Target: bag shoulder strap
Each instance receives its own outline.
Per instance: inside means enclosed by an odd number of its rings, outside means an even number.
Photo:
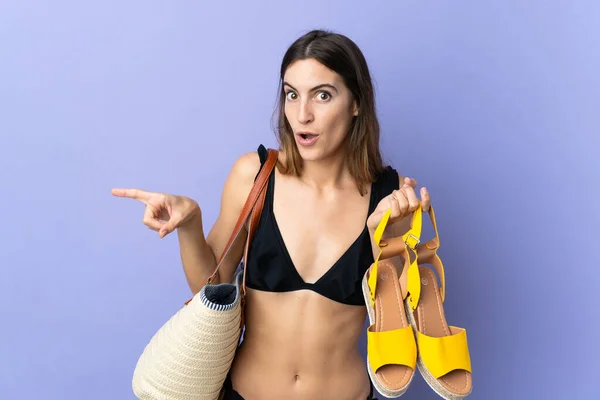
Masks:
[[[248,229],[248,236],[244,253],[244,271],[246,264],[246,259],[249,245],[256,230],[264,204],[266,191],[268,180],[277,162],[278,156],[278,151],[269,148],[267,159],[255,181],[228,242],[218,262],[215,270],[206,283],[211,284],[216,277],[219,269],[221,265],[248,219],[252,214]],[[245,270],[244,272],[244,288],[245,286]]]

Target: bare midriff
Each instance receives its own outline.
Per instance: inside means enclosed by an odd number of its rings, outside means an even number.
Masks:
[[[357,345],[364,326],[366,307],[346,305],[331,300],[310,290],[302,290],[280,293],[265,292],[248,289],[245,313],[246,329],[243,342],[237,352],[231,371],[231,379],[234,390],[247,400],[267,400],[271,399],[310,400],[326,399],[349,400],[365,400],[369,394],[370,386],[366,366]]]

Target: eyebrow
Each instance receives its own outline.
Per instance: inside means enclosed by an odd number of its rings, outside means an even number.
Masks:
[[[325,87],[333,89],[336,93],[338,92],[337,88],[331,84],[327,83],[325,83],[316,86],[310,89],[311,92]],[[284,81],[283,84],[284,86],[288,86],[294,90],[297,91],[294,87],[287,82]]]

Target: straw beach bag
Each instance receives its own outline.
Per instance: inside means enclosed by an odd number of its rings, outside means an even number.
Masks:
[[[136,365],[132,381],[133,392],[140,400],[217,400],[234,358],[243,325],[246,268],[249,244],[256,230],[264,202],[268,178],[277,161],[277,151],[269,149],[267,160],[257,177],[232,234],[215,270],[204,287],[161,327],[146,346]],[[236,275],[233,283],[213,284],[220,266],[246,222],[248,222],[248,235],[245,246],[242,271]]]

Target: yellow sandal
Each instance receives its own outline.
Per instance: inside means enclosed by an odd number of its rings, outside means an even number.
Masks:
[[[463,328],[448,325],[445,316],[443,305],[445,298],[445,278],[443,264],[437,253],[440,244],[438,231],[433,207],[430,207],[429,215],[435,231],[435,237],[427,242],[419,244],[416,248],[416,260],[414,264],[418,264],[419,283],[421,287],[416,301],[417,305],[406,302],[406,309],[409,320],[416,334],[418,351],[417,365],[421,374],[432,389],[445,400],[459,400],[469,395],[472,391],[471,363],[466,332]],[[420,237],[421,224],[416,224],[411,232],[415,237]],[[424,264],[430,265],[436,270],[441,282],[441,291],[434,271]],[[422,214],[422,209],[417,210]]]
[[[392,210],[387,210],[373,235],[373,240],[379,248],[379,254],[363,278],[362,288],[369,317],[370,325],[367,331],[367,364],[369,375],[376,389],[383,395],[389,398],[397,398],[406,392],[413,378],[416,367],[417,351],[415,336],[404,307],[404,302],[406,295],[406,290],[402,290],[399,275],[402,270],[404,274],[409,269],[408,264],[410,258],[407,251],[406,242],[414,239],[409,232],[403,236],[382,241],[382,237]],[[414,269],[418,270],[415,263]]]

